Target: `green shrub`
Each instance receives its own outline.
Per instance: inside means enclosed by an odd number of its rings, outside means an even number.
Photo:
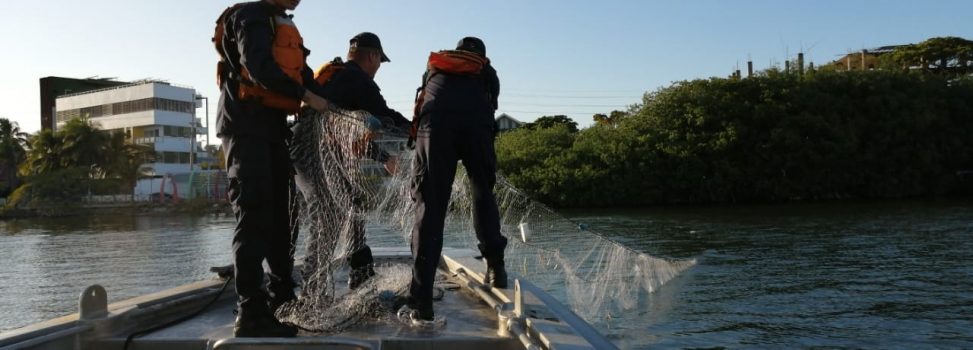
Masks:
[[[842,72],[820,71],[803,76],[770,71],[749,79],[710,79],[679,82],[646,95],[631,114],[612,124],[598,124],[575,133],[562,126],[516,130],[502,134],[496,142],[499,169],[510,181],[543,202],[558,206],[634,206],[675,203],[775,202],[793,200],[859,198],[892,198],[956,194],[967,185],[956,175],[958,170],[973,170],[973,82],[970,78],[951,81],[941,76],[889,71]]]

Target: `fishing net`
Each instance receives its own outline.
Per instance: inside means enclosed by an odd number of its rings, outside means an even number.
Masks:
[[[279,318],[309,331],[330,333],[339,332],[364,321],[382,320],[391,317],[390,300],[405,291],[411,278],[411,265],[403,263],[376,266],[377,274],[361,287],[351,291],[338,284],[348,256],[362,247],[366,227],[370,241],[381,240],[408,248],[415,216],[415,203],[411,198],[411,151],[405,149],[401,130],[380,129],[368,113],[335,109],[327,113],[305,111],[295,127],[292,151],[299,194],[295,206],[306,243],[302,290],[299,298],[277,310]],[[501,215],[501,231],[509,240],[505,253],[506,266],[513,278],[525,278],[562,301],[591,323],[598,324],[614,313],[633,309],[654,291],[684,270],[695,264],[695,260],[677,260],[658,258],[633,250],[566,218],[550,208],[532,200],[499,175],[495,191]],[[444,231],[444,246],[476,249],[473,216],[472,189],[462,166],[458,165]],[[373,160],[382,150],[396,155],[398,165],[389,175],[382,163]]]

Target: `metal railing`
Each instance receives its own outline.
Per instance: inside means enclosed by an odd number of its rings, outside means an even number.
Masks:
[[[162,80],[150,79],[144,79],[138,81],[132,82],[128,84],[120,85],[98,89],[66,94],[55,96],[58,98],[73,97],[88,94],[115,90],[150,84],[159,84],[181,88],[186,89],[195,90],[194,88],[186,85],[176,84]]]

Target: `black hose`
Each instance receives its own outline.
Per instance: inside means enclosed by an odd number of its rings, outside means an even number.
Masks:
[[[231,278],[226,278],[226,280],[214,298],[201,308],[195,312],[191,314],[161,325],[138,331],[132,333],[127,337],[122,350],[128,350],[129,347],[134,338],[165,328],[172,326],[190,319],[199,315],[219,300],[221,296],[233,279]]]

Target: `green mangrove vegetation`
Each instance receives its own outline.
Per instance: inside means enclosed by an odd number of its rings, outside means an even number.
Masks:
[[[737,203],[832,199],[874,199],[970,193],[970,178],[962,175],[973,168],[973,78],[906,70],[841,71],[822,69],[800,75],[771,69],[750,78],[717,78],[683,81],[644,95],[643,100],[626,111],[595,115],[595,125],[578,131],[556,116],[501,134],[496,141],[499,170],[514,184],[547,204],[564,207],[637,206],[682,203]]]

